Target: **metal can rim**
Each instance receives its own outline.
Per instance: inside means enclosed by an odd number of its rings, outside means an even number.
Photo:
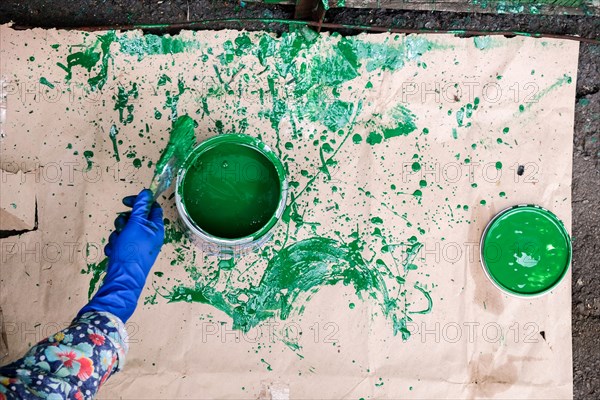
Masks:
[[[175,190],[177,210],[187,228],[191,230],[193,234],[208,242],[220,247],[233,247],[249,245],[259,240],[270,233],[280,220],[285,210],[287,200],[288,184],[284,168],[279,158],[270,147],[258,139],[248,135],[231,133],[232,134],[222,134],[211,137],[203,141],[194,147],[182,165],[177,174],[176,188]],[[274,166],[278,175],[280,186],[280,196],[277,208],[267,223],[257,231],[244,237],[231,239],[218,237],[207,232],[201,228],[195,223],[186,210],[181,192],[185,173],[190,164],[201,154],[219,144],[230,142],[250,147],[264,155]]]

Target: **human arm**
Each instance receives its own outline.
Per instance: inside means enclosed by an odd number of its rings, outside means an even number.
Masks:
[[[106,274],[103,284],[87,305],[83,307],[69,327],[37,344],[21,359],[0,369],[0,400],[7,398],[91,399],[105,380],[113,373],[122,368],[125,359],[127,336],[123,325],[134,312],[147,276],[161,248],[164,238],[164,230],[161,208],[154,202],[150,191],[144,189],[139,195],[126,197],[122,203],[133,208],[131,212],[121,214],[115,221],[115,230],[110,236],[105,252],[108,258]]]

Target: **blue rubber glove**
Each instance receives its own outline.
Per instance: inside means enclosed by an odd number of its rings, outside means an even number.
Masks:
[[[148,274],[158,255],[164,240],[163,212],[158,203],[152,201],[152,192],[145,188],[136,196],[128,196],[123,199],[123,204],[132,208],[131,212],[120,214],[115,221],[115,231],[111,233],[108,243],[105,248],[105,253],[108,258],[107,270],[102,286],[78,315],[91,311],[102,311],[109,312],[118,317],[125,323],[132,315],[136,307]]]

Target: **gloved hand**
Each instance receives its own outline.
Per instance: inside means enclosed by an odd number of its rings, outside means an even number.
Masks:
[[[111,233],[108,243],[105,248],[105,253],[108,258],[107,271],[102,285],[86,306],[80,311],[79,315],[91,311],[102,311],[109,312],[118,317],[125,323],[132,315],[136,307],[148,274],[158,255],[164,240],[163,212],[158,203],[152,201],[152,192],[145,188],[136,196],[128,196],[123,199],[123,204],[132,208],[131,212],[120,214],[115,221],[115,231]]]

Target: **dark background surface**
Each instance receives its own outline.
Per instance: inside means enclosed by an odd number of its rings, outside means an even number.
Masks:
[[[600,44],[581,43],[577,84],[573,164],[573,238],[574,256],[573,260],[572,307],[574,396],[578,399],[600,399],[600,159]],[[0,23],[12,21],[17,25],[36,27],[81,27],[140,24],[175,23],[190,21],[206,21],[205,29],[233,28],[238,29],[269,29],[280,32],[286,29],[285,25],[275,23],[219,22],[206,20],[230,18],[293,18],[294,10],[292,6],[267,5],[213,0],[189,1],[103,0],[60,0],[54,1],[32,0],[26,1],[0,0]],[[413,29],[439,29],[493,31],[521,31],[533,33],[567,34],[600,39],[600,18],[589,16],[447,13],[443,12],[351,9],[332,9],[327,12],[325,22]],[[347,35],[359,32],[346,30]]]

